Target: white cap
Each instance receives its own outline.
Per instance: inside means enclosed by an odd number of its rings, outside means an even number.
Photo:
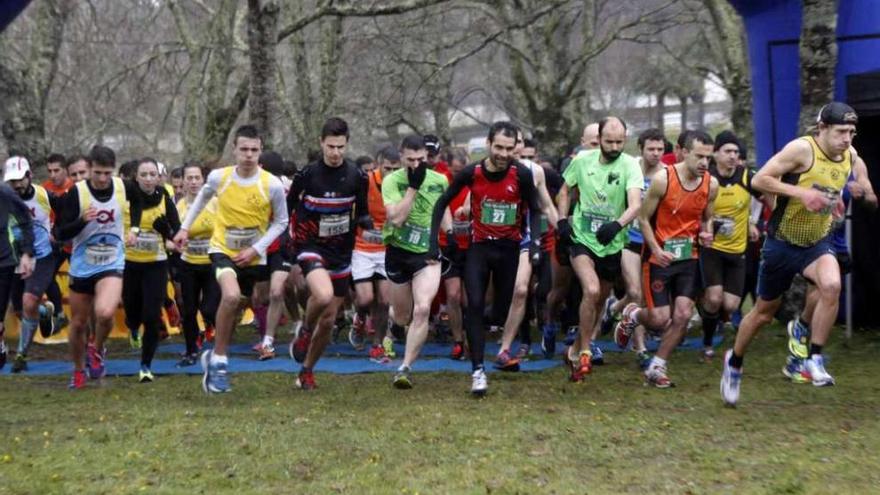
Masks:
[[[167,175],[167,168],[165,164],[161,162],[157,162],[157,168],[160,176],[161,175]]]
[[[30,170],[29,162],[26,158],[19,156],[14,156],[7,159],[4,165],[4,182],[23,179]]]

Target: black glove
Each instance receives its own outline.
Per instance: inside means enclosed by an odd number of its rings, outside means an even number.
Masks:
[[[556,230],[558,239],[564,242],[569,242],[572,236],[572,230],[568,218],[560,218],[557,223]]]
[[[533,267],[539,266],[541,259],[542,251],[538,240],[532,240],[529,244],[529,261]]]
[[[437,243],[432,242],[429,246],[428,250],[426,254],[426,260],[440,260],[440,250]]]
[[[370,215],[366,214],[358,217],[357,221],[357,225],[362,228],[366,230],[374,230],[374,224],[372,219]]]
[[[443,256],[451,262],[456,262],[459,255],[459,250],[457,241],[452,230],[446,231],[447,246],[443,250]]]
[[[418,190],[424,181],[426,176],[426,172],[428,167],[427,162],[423,161],[415,168],[407,168],[407,174],[409,186],[411,188]]]
[[[622,227],[620,223],[616,221],[612,221],[602,225],[596,233],[597,240],[603,245],[608,245],[622,229]]]

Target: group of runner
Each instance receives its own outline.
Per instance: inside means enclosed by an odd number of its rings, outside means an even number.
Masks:
[[[412,369],[426,343],[438,300],[453,339],[451,359],[471,358],[471,393],[483,396],[488,390],[485,362],[486,327],[500,328],[500,349],[492,365],[513,372],[530,353],[530,319],[538,323],[544,356],[552,358],[563,333],[570,380],[581,383],[603,359],[596,336],[613,328],[616,345],[635,351],[648,385],[669,388],[668,360],[683,339],[695,309],[703,322],[705,361],[714,358],[713,335],[738,310],[746,287],[746,245],[759,239],[762,210],[770,210],[754,309],[742,320],[734,347],[724,357],[721,391],[726,404],[737,403],[745,350],[754,334],[771,320],[794,275],[800,273],[815,286],[802,317],[788,325],[791,354],[783,372],[794,381],[833,385],[821,354],[836,313],[841,273],[831,240],[846,196],[877,205],[864,165],[851,146],[857,117],[847,105],[833,102],[822,109],[815,132],[788,145],[755,174],[745,164],[745,144],[731,132],[683,131],[672,154],[661,131],[649,128],[638,135],[638,158],[623,152],[628,130],[623,120],[612,116],[586,127],[580,148],[557,170],[545,160],[538,164],[537,145],[510,122],[497,122],[488,129],[486,158],[471,164],[462,149],[444,153],[436,136],[411,135],[357,163],[346,158],[350,130],[343,119],[328,118],[321,131],[319,156],[288,179],[289,168],[278,154],[265,151],[257,128],[241,125],[233,136],[234,165],[210,170],[194,164],[180,167],[174,187],[162,187],[168,173],[158,161],[146,157],[128,168],[133,180],[116,178],[114,151],[97,145],[87,157],[65,161],[66,175],[50,166],[49,188],[32,184],[28,162],[21,156],[6,160],[0,206],[8,210],[14,241],[0,240],[1,300],[21,303],[21,335],[14,371],[26,370],[27,347],[40,322],[42,296],[49,292],[43,313],[61,325],[60,295],[50,288],[66,251],[70,253],[70,346],[74,369],[69,387],[79,388],[105,373],[105,343],[121,301],[126,324],[142,353],[139,381],[152,382],[151,364],[163,329],[161,315],[170,273],[182,303],[185,352],[178,366],[195,365],[202,346],[213,337],[213,347],[200,354],[206,393],[230,392],[228,351],[234,329],[245,306],[252,306],[263,335],[254,349],[261,360],[275,357],[274,334],[286,307],[297,324],[288,353],[300,365],[295,384],[306,391],[316,387],[314,368],[332,337],[339,313],[354,305],[349,341],[374,361],[394,358],[393,341],[405,341],[405,351],[391,383],[398,389],[414,387]],[[661,340],[655,356],[647,354],[646,339]]]

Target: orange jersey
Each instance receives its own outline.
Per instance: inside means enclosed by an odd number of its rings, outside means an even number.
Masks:
[[[59,197],[63,195],[72,187],[73,187],[74,183],[70,178],[66,178],[64,183],[60,186],[55,186],[53,182],[48,179],[41,184],[52,196],[57,196]]]
[[[386,249],[382,241],[382,231],[386,218],[386,211],[382,196],[382,178],[381,171],[378,169],[368,173],[368,210],[374,224],[374,229],[371,231],[366,231],[358,226],[355,242],[355,250],[366,252],[381,252]]]
[[[675,167],[670,165],[666,170],[668,179],[666,191],[651,219],[651,225],[656,241],[663,249],[676,255],[676,261],[698,258],[697,240],[700,230],[704,211],[708,206],[711,177],[708,172],[704,172],[700,184],[693,190],[688,190],[683,187]],[[652,252],[648,261],[657,263]]]

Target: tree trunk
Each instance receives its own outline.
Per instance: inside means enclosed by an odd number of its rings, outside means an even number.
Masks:
[[[273,127],[275,116],[276,60],[277,29],[279,9],[278,5],[272,0],[268,0],[261,7],[261,0],[248,0],[247,35],[249,52],[250,80],[249,116],[250,122],[258,127],[262,133],[264,148],[271,148],[273,143]]]
[[[688,97],[686,96],[678,95],[680,103],[680,133],[688,129]]]
[[[703,129],[705,125],[705,94],[702,92],[696,92],[690,96],[690,97],[697,106],[697,117],[696,128]]]
[[[657,116],[657,127],[660,131],[665,133],[665,117],[666,109],[665,102],[666,92],[662,91],[657,94],[657,106],[656,110]]]
[[[831,101],[834,95],[834,78],[837,60],[836,29],[838,4],[838,0],[803,0],[803,22],[799,49],[800,59],[800,72],[801,108],[799,122],[799,132],[804,132],[810,126],[814,125],[820,108]]]

